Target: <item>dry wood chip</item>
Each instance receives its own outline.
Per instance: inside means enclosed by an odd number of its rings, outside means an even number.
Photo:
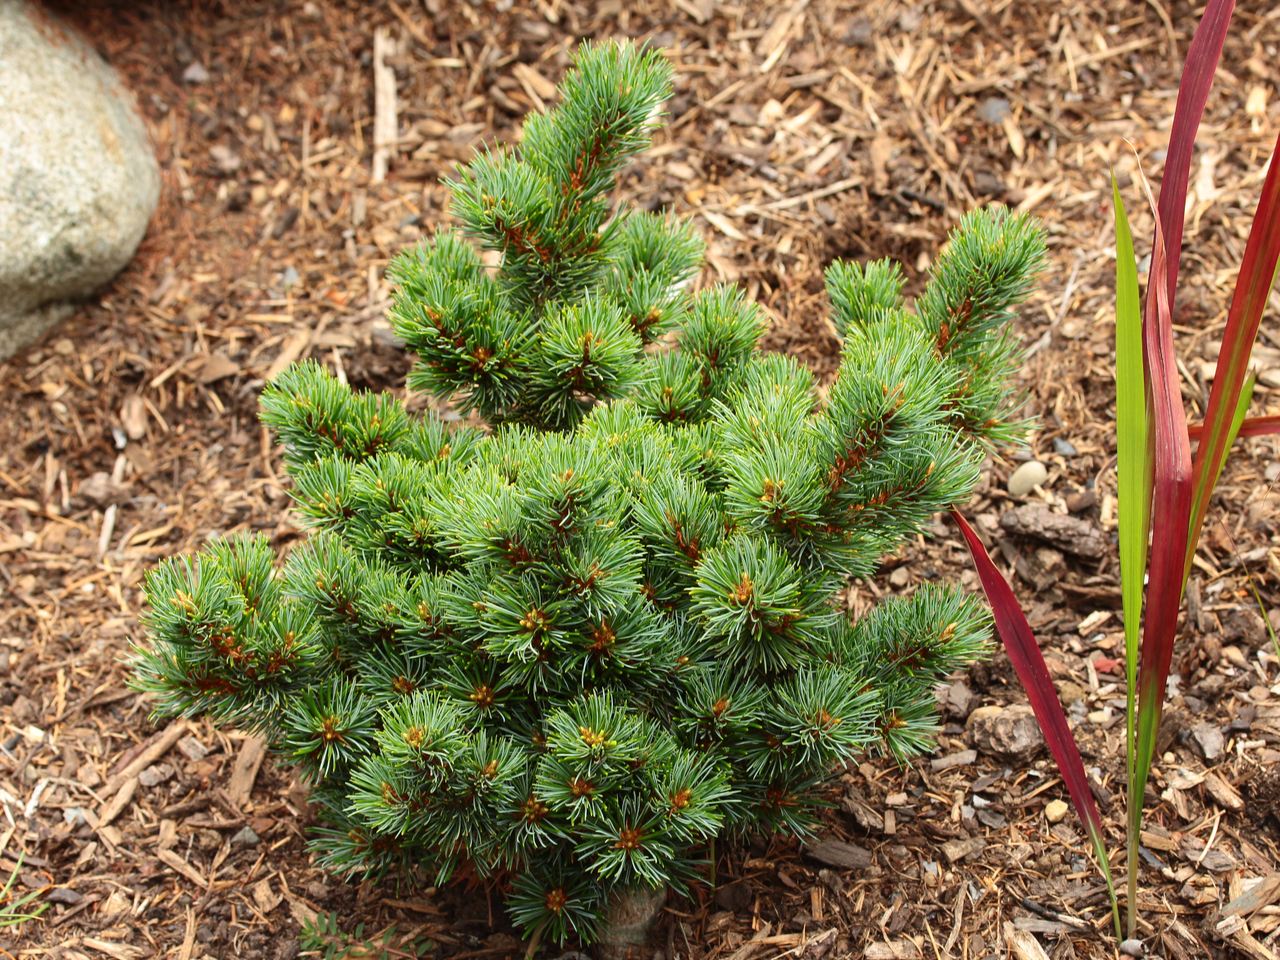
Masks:
[[[131,801],[139,784],[138,778],[134,775],[124,782],[116,793],[107,801],[99,812],[97,829],[100,830],[110,824],[125,808]]]
[[[288,898],[289,909],[294,920],[300,925],[312,924],[320,914],[314,905],[290,892]]]
[[[140,960],[148,954],[142,949],[123,944],[91,937],[86,937],[80,942],[84,947],[104,954],[119,960]]]
[[[160,860],[201,888],[206,888],[209,881],[193,867],[172,850],[166,849],[157,849],[155,853],[156,858]]]
[[[852,844],[834,839],[824,839],[805,846],[805,852],[809,857],[827,865],[843,869],[864,869],[872,863],[872,855],[870,851]]]
[[[1276,953],[1271,949],[1244,930],[1240,930],[1230,936],[1229,941],[1241,955],[1249,960],[1276,960]]]
[[[1214,800],[1227,809],[1235,811],[1243,809],[1244,801],[1237,789],[1216,772],[1211,771],[1206,774],[1204,781],[1204,786]]]
[[[1222,913],[1224,917],[1237,916],[1248,916],[1280,900],[1280,874],[1272,874],[1259,880],[1246,892],[1236,897],[1223,908]]]
[[[245,738],[238,755],[227,788],[227,795],[238,808],[243,807],[249,800],[258,772],[266,752],[266,741],[260,736],[252,735]]]
[[[704,210],[700,213],[711,225],[726,236],[735,240],[744,241],[748,238],[730,221],[719,214]]]
[[[942,844],[942,851],[950,863],[956,863],[984,849],[987,843],[980,836],[967,838],[948,840]]]
[[[206,356],[199,368],[196,378],[199,383],[207,385],[230,376],[240,373],[241,369],[240,365],[231,359],[223,352],[218,352]]]
[[[977,760],[977,752],[972,749],[966,749],[949,755],[933,759],[930,763],[933,772],[940,772],[957,767],[970,765]]]
[[[284,900],[283,895],[274,891],[268,879],[264,878],[252,886],[252,895],[255,904],[263,914],[269,914]]]
[[[186,907],[186,928],[183,941],[179,953],[178,960],[190,960],[193,954],[196,935],[198,929],[194,909],[190,906]]]
[[[881,812],[872,807],[861,793],[851,787],[842,800],[842,806],[846,813],[850,814],[858,825],[867,830],[882,832],[885,828],[885,819]]]
[[[266,380],[271,381],[286,368],[300,357],[310,341],[312,333],[309,329],[298,330],[286,340],[281,350],[264,375]]]
[[[374,151],[372,161],[371,182],[376,184],[385,181],[389,161],[397,136],[397,89],[394,69],[387,62],[395,53],[396,45],[387,27],[378,27],[374,32],[373,55],[373,65],[375,112],[373,136]]]
[[[1169,852],[1177,849],[1177,840],[1162,829],[1157,827],[1141,830],[1141,842],[1151,850]]]
[[[900,940],[868,945],[864,953],[865,960],[919,960],[924,956],[920,949],[912,940]]]
[[[1179,846],[1179,852],[1184,859],[1213,873],[1225,873],[1233,869],[1237,866],[1236,860],[1222,850],[1215,848],[1206,849],[1202,841],[1191,837],[1185,837]]]
[[[147,743],[120,769],[111,775],[106,784],[100,792],[104,797],[116,792],[125,781],[135,777],[144,769],[157,761],[185,734],[189,732],[189,725],[179,721],[153,735],[152,739]]]
[[[1049,960],[1048,956],[1041,945],[1031,933],[1018,930],[1011,924],[1006,923],[1004,928],[1006,943],[1012,956],[1018,960]]]
[[[517,63],[513,68],[513,73],[533,100],[542,102],[538,104],[539,109],[543,109],[546,102],[556,98],[556,85],[525,63]]]
[[[1002,528],[1012,533],[1041,540],[1069,553],[1088,558],[1099,558],[1107,552],[1108,546],[1106,538],[1102,531],[1090,521],[1064,514],[1055,513],[1043,504],[1025,504],[1004,513],[1000,520]]]

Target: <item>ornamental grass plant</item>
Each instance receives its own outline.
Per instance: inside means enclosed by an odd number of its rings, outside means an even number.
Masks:
[[[1032,631],[1013,591],[962,516],[955,513],[993,609],[998,630],[1041,725],[1098,862],[1108,890],[1116,936],[1138,950],[1142,828],[1186,586],[1215,488],[1237,438],[1280,433],[1280,416],[1249,416],[1255,384],[1249,361],[1280,266],[1280,138],[1274,146],[1249,231],[1221,339],[1218,364],[1200,424],[1189,424],[1175,346],[1174,318],[1191,161],[1196,138],[1235,9],[1234,0],[1208,0],[1188,50],[1171,128],[1158,203],[1138,171],[1155,219],[1145,297],[1140,297],[1134,242],[1118,183],[1112,181],[1116,242],[1115,342],[1118,550],[1124,630],[1127,699],[1125,769],[1127,786],[1125,910],[1113,878],[1104,823],[1095,803],[1080,754]]]
[[[842,765],[871,752],[904,760],[933,746],[936,683],[985,651],[990,625],[983,605],[949,586],[931,583],[851,621],[840,594],[851,577],[873,577],[881,558],[970,496],[989,450],[1024,433],[1012,380],[1020,355],[1008,325],[1044,256],[1036,223],[995,207],[963,218],[913,306],[903,300],[904,272],[891,262],[833,264],[825,276],[843,355],[828,392],[795,360],[758,351],[766,316],[735,287],[695,288],[702,244],[688,223],[612,202],[618,171],[651,140],[672,75],[659,51],[615,44],[582,47],[553,110],[528,118],[519,146],[485,151],[449,181],[458,231],[443,230],[393,263],[395,330],[419,359],[409,384],[483,420],[484,429],[411,414],[396,396],[354,391],[312,362],[292,366],[263,391],[260,415],[281,442],[297,509],[311,529],[306,541],[280,558],[265,537],[234,536],[160,565],[147,577],[146,637],[134,651],[135,678],[161,716],[197,715],[264,734],[309,783],[323,816],[312,842],[319,861],[342,874],[486,880],[504,891],[511,917],[532,937],[592,941],[619,890],[679,888],[706,878],[710,843],[760,832],[808,835]]]

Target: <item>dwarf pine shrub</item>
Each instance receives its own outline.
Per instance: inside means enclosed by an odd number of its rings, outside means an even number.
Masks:
[[[736,287],[689,288],[702,254],[694,231],[673,217],[611,206],[607,197],[623,164],[650,140],[671,76],[657,51],[584,45],[556,108],[529,119],[519,148],[485,152],[450,182],[461,233],[445,232],[395,261],[394,328],[420,359],[410,384],[479,414],[492,428],[447,427],[436,417],[411,415],[394,396],[353,391],[312,362],[295,365],[264,389],[261,416],[282,441],[296,504],[313,532],[280,563],[265,537],[233,537],[157,567],[146,580],[148,641],[135,651],[136,681],[163,715],[198,715],[261,732],[310,782],[324,817],[313,844],[322,863],[354,875],[426,870],[437,884],[462,873],[500,883],[515,921],[549,939],[592,939],[613,890],[683,885],[699,877],[709,840],[761,831],[806,834],[839,766],[870,751],[904,758],[928,749],[935,728],[934,685],[983,651],[989,624],[982,606],[954,589],[930,583],[851,622],[838,596],[850,577],[872,577],[881,559],[943,510],[969,498],[987,448],[1022,431],[1009,382],[1019,355],[1007,325],[1043,256],[1039,228],[998,208],[964,218],[912,308],[903,303],[904,273],[893,263],[833,264],[826,277],[843,351],[837,377],[824,397],[809,370],[785,356],[757,352],[765,317]]]

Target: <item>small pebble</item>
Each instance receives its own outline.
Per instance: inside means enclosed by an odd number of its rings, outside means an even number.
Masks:
[[[210,155],[220,172],[227,174],[232,173],[239,169],[242,163],[241,158],[229,147],[223,144],[215,144],[210,149]]]
[[[1145,948],[1143,942],[1136,939],[1126,939],[1121,943],[1119,948],[1120,952],[1126,956],[1133,957],[1141,957],[1145,955]]]
[[[210,75],[206,67],[198,61],[193,61],[183,72],[182,77],[185,82],[191,84],[201,84],[206,82],[210,79]]]
[[[246,825],[239,830],[231,839],[231,845],[234,847],[248,847],[257,846],[260,842],[260,838],[256,832],[250,826]]]
[[[1225,738],[1220,728],[1214,724],[1203,722],[1194,724],[1191,729],[1192,736],[1204,759],[1211,762],[1218,759],[1222,755],[1225,745]]]
[[[201,760],[208,755],[209,751],[207,747],[192,735],[188,735],[177,742],[177,746],[180,752],[190,760],[195,761]]]
[[[1019,497],[1024,496],[1045,482],[1048,477],[1047,467],[1039,461],[1031,460],[1019,466],[1010,476],[1007,482],[1007,489],[1012,496]]]
[[[1096,505],[1097,499],[1096,494],[1091,490],[1073,492],[1066,495],[1065,502],[1069,512],[1074,513],[1080,513],[1091,508]]]
[[[46,899],[50,902],[70,906],[76,905],[83,901],[83,895],[74,890],[64,887],[55,887],[46,895]]]
[[[1046,804],[1044,811],[1045,816],[1049,823],[1054,824],[1060,823],[1067,815],[1069,811],[1069,805],[1065,802],[1059,799],[1055,799]]]
[[[138,781],[143,786],[149,788],[159,785],[173,776],[174,771],[172,767],[164,763],[159,763],[146,768],[138,774]]]
[[[1055,452],[1063,456],[1073,456],[1077,455],[1078,451],[1070,441],[1060,437],[1054,437],[1053,442]]]
[[[982,121],[992,124],[1001,124],[1011,113],[1011,103],[1003,97],[989,97],[980,102],[977,108],[977,114]]]

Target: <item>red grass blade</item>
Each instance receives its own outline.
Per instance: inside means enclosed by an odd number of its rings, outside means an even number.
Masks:
[[[1226,33],[1235,8],[1235,0],[1209,0],[1188,50],[1180,85],[1161,184],[1158,215],[1165,234],[1168,264],[1165,286],[1170,313],[1174,308],[1181,255],[1185,207],[1191,159],[1197,133],[1225,41]]]
[[[1136,762],[1132,796],[1139,801],[1143,795],[1155,749],[1180,612],[1187,539],[1187,526],[1191,505],[1191,462],[1190,445],[1173,343],[1172,317],[1167,284],[1169,267],[1161,222],[1157,215],[1144,318],[1144,343],[1152,408],[1151,433],[1154,460],[1152,522],[1153,531],[1139,675],[1139,701]],[[1141,178],[1149,200],[1153,200],[1148,183]]]
[[[1237,435],[1239,437],[1255,437],[1280,434],[1280,415],[1268,415],[1264,416],[1250,417],[1245,418]],[[1195,424],[1189,428],[1192,441],[1199,441],[1205,428],[1204,424]]]
[[[975,532],[957,510],[951,512],[964,537],[995,619],[997,631],[1019,678],[1078,814],[1092,844],[1111,895],[1114,921],[1120,935],[1120,916],[1108,860],[1102,822],[1090,789],[1080,753],[1051,679],[1041,651],[1024,614],[1011,588],[994,564]]]
[[[1205,418],[1202,440],[1196,452],[1194,475],[1194,494],[1189,525],[1189,541],[1184,566],[1188,570],[1221,465],[1227,453],[1232,423],[1246,379],[1252,350],[1280,260],[1280,142],[1278,138],[1251,228],[1231,304]]]

